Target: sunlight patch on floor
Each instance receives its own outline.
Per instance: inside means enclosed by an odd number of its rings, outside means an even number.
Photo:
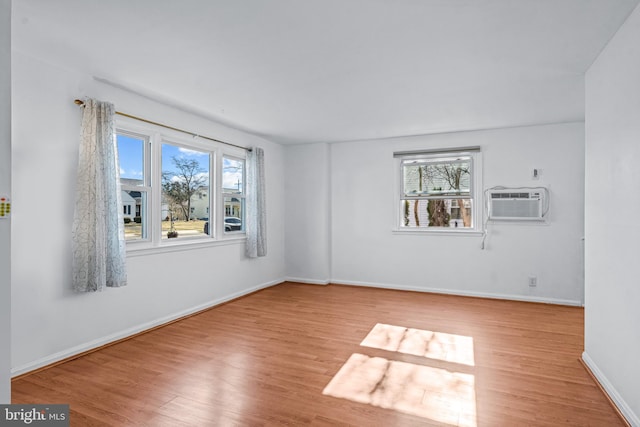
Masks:
[[[455,363],[474,366],[474,353],[472,337],[397,326],[378,323],[360,344],[362,346],[430,358]]]
[[[362,354],[354,353],[347,361],[324,389],[323,394],[410,414],[455,426],[476,426],[476,406],[474,376],[470,374],[451,372],[447,370],[397,361],[392,361],[379,357],[370,357]]]

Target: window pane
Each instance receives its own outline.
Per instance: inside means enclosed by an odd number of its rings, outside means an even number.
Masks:
[[[209,171],[210,159],[210,153],[170,144],[162,144],[162,239],[169,239],[169,232],[177,232],[171,237],[180,237],[200,235],[205,234],[205,223],[209,220],[208,215],[210,203]]]
[[[473,201],[470,199],[436,199],[426,200],[401,200],[401,209],[402,215],[401,222],[401,226],[406,227],[438,227],[461,228],[470,228],[473,226],[472,221],[472,205]]]
[[[225,193],[240,194],[244,193],[243,181],[244,183],[244,160],[228,158],[229,157],[223,157],[223,187],[222,191]]]
[[[147,212],[147,191],[122,191],[122,199],[124,215],[125,236],[125,240],[139,240],[147,238],[146,212]]]
[[[244,223],[243,219],[244,205],[244,198],[234,197],[224,197],[224,228],[225,232],[236,231],[244,231]]]
[[[127,185],[141,186],[145,185],[144,180],[144,147],[145,141],[144,139],[122,134],[117,134],[118,157],[119,157],[121,183]]]
[[[471,158],[453,158],[451,159],[415,160],[410,160],[403,162],[403,191],[406,196],[416,195],[439,194],[451,194],[451,193],[468,195],[470,193],[471,173]]]

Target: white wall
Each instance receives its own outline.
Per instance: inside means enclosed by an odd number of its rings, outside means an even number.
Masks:
[[[287,169],[285,179],[286,206],[285,231],[286,264],[288,280],[320,284],[326,284],[330,279],[330,249],[331,245],[330,222],[330,144],[313,144],[286,147],[286,157]]]
[[[640,288],[638,278],[638,245],[640,241],[640,225],[637,220],[640,203],[640,68],[640,7],[636,9],[588,71],[586,77],[586,195],[585,233],[586,239],[585,328],[585,349],[584,358],[633,425],[640,426],[640,310]]]
[[[86,75],[41,61],[22,52],[13,52],[13,191],[14,203],[12,255],[12,335],[13,373],[17,374],[165,321],[182,314],[282,281],[285,275],[284,246],[284,154],[281,146],[182,112],[98,82]],[[70,268],[70,242],[81,111],[72,101],[86,96],[113,102],[118,110],[245,146],[257,145],[265,149],[268,221],[268,257],[250,260],[245,258],[243,243],[151,255],[127,257],[129,283],[127,287],[88,294],[76,294],[71,291]]]
[[[581,304],[583,297],[582,265],[584,140],[583,123],[564,124],[515,128],[335,144],[331,146],[332,212],[332,282],[497,297],[576,304]],[[398,203],[395,198],[396,173],[393,152],[463,146],[481,146],[483,159],[484,188],[500,185],[511,186],[548,186],[551,192],[549,225],[497,224],[490,226],[486,249],[480,250],[481,236],[458,236],[412,235],[393,233]],[[531,179],[532,168],[539,168],[543,171],[540,181]],[[538,285],[535,289],[528,286],[528,275],[537,276]],[[313,193],[307,193],[307,204],[312,203]]]
[[[11,46],[11,0],[0,0],[0,195],[10,195],[11,187]],[[11,331],[11,245],[11,228],[10,219],[0,219],[0,404],[10,403]]]

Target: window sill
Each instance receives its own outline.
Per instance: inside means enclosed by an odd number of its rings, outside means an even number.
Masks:
[[[163,240],[162,244],[158,246],[145,245],[144,243],[131,243],[126,246],[127,257],[134,257],[155,254],[177,252],[181,251],[194,250],[212,247],[244,244],[247,237],[243,234],[239,236],[228,237],[216,240],[205,238],[196,240],[192,239],[190,240],[174,241],[170,242]]]
[[[481,231],[476,230],[446,229],[439,230],[429,229],[404,229],[396,228],[391,231],[395,235],[437,235],[450,236],[481,237],[485,234]]]

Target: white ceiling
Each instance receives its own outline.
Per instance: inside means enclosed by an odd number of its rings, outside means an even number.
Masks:
[[[327,142],[391,137],[439,132],[584,120],[584,72],[640,0],[138,0],[13,0],[13,49],[71,67],[228,125],[283,143]]]

